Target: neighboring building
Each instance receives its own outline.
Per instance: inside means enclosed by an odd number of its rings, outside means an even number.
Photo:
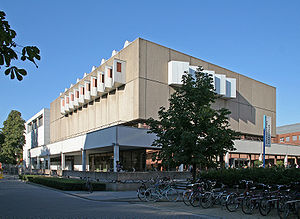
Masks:
[[[184,71],[194,72],[197,66],[203,66],[206,73],[212,75],[216,92],[220,95],[213,107],[218,108],[224,107],[232,111],[229,119],[231,128],[242,133],[242,139],[236,141],[237,150],[226,155],[224,160],[231,165],[253,164],[254,160],[261,159],[263,126],[263,115],[272,117],[272,133],[275,138],[276,118],[276,88],[210,63],[143,39],[139,38],[130,43],[126,41],[123,49],[118,52],[114,50],[111,57],[107,60],[103,59],[100,66],[93,67],[91,73],[87,74],[81,79],[77,79],[76,84],[71,86],[50,104],[50,143],[42,146],[30,148],[31,159],[38,159],[37,163],[50,160],[50,169],[88,170],[93,171],[116,171],[116,162],[120,161],[126,170],[134,169],[138,171],[144,170],[146,166],[150,164],[149,155],[155,148],[151,145],[155,136],[147,133],[147,127],[144,123],[149,117],[158,118],[157,112],[161,106],[168,107],[168,100],[173,92],[175,87],[181,85],[181,77]],[[292,159],[296,160],[300,153],[299,149],[295,151],[286,147],[277,148],[273,146],[267,150],[269,162],[274,162],[278,159]],[[48,167],[44,163],[41,167]]]
[[[31,159],[30,160],[31,156],[30,151],[34,148],[44,147],[50,143],[50,110],[46,108],[45,108],[36,114],[25,123],[25,135],[26,143],[24,147],[23,148],[23,159],[26,163],[26,167],[27,166],[31,165],[36,168],[40,168],[40,158],[39,161],[36,157]],[[48,167],[49,162],[45,162],[46,166]],[[42,157],[42,161],[44,161],[44,157],[43,159]]]
[[[276,130],[276,138],[275,136],[272,140],[272,142],[282,144],[296,145],[300,145],[300,123],[295,123],[297,124],[286,125],[277,127]]]

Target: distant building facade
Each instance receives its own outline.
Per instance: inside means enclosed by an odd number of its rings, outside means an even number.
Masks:
[[[272,138],[272,142],[275,143],[283,144],[296,145],[300,145],[300,123],[295,123],[297,124],[292,124],[288,125],[280,126],[276,128],[276,137]]]

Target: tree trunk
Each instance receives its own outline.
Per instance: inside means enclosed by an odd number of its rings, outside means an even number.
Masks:
[[[196,163],[192,164],[192,172],[193,182],[197,181],[196,180],[196,164],[194,164]]]

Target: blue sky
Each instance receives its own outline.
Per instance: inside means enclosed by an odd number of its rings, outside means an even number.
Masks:
[[[83,76],[84,72],[90,73],[92,65],[100,65],[100,59],[110,57],[112,49],[120,50],[125,40],[131,41],[139,37],[149,40],[216,64],[271,85],[277,87],[277,126],[300,122],[300,103],[297,91],[300,85],[300,1],[278,1],[274,0],[242,1],[238,0],[176,1],[135,1],[131,0],[125,1],[76,1],[66,0],[62,1],[54,0],[48,1],[26,0],[1,0],[0,9],[6,12],[8,20],[11,26],[17,33],[16,43],[23,45],[35,45],[40,48],[42,60],[38,63],[39,69],[35,68],[33,64],[19,63],[28,70],[28,74],[22,82],[11,80],[0,69],[0,127],[12,109],[20,110],[25,121],[44,107],[50,107],[50,103],[67,87]]]

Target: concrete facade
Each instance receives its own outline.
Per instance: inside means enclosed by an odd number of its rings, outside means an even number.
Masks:
[[[50,110],[50,126],[51,134],[50,139],[51,143],[62,140],[113,125],[121,124],[136,120],[143,120],[150,117],[157,118],[158,109],[162,106],[168,107],[168,100],[174,89],[168,85],[168,61],[185,61],[196,66],[203,66],[205,70],[212,70],[219,74],[225,74],[227,77],[236,78],[237,94],[237,98],[228,100],[218,99],[213,107],[219,108],[224,107],[229,109],[232,113],[230,116],[230,123],[232,128],[245,134],[251,135],[262,136],[263,119],[263,115],[267,115],[272,117],[272,133],[275,137],[276,117],[276,88],[218,66],[143,39],[138,38],[104,63],[98,67],[71,88],[76,88],[91,76],[96,76],[97,71],[105,71],[105,66],[111,66],[115,58],[126,62],[126,74],[125,85],[112,91],[102,95],[97,99],[87,103],[78,109],[66,115],[60,114],[60,98],[72,91],[69,89],[51,103]]]
[[[36,168],[45,168],[57,170],[73,170],[86,171],[95,170],[94,164],[97,159],[98,171],[111,171],[104,163],[111,163],[114,171],[120,158],[124,157],[123,162],[135,163],[132,167],[144,169],[138,162],[143,163],[144,155],[147,149],[154,149],[151,145],[155,136],[147,133],[147,129],[143,128],[143,122],[150,117],[157,119],[157,112],[161,106],[168,107],[168,100],[174,91],[174,87],[168,83],[168,63],[172,61],[186,62],[188,66],[201,66],[207,71],[212,71],[217,74],[234,80],[235,93],[233,98],[218,98],[213,107],[218,109],[224,107],[232,111],[229,119],[231,128],[244,134],[242,140],[236,141],[237,150],[225,156],[226,163],[245,161],[253,155],[253,159],[261,158],[262,146],[261,141],[246,141],[251,136],[260,140],[263,134],[263,115],[272,117],[272,136],[275,136],[276,118],[276,88],[210,63],[143,39],[139,38],[130,43],[126,42],[124,48],[118,52],[114,50],[111,58],[102,61],[100,66],[92,68],[91,74],[84,74],[83,78],[77,80],[76,84],[72,85],[50,104],[50,119],[48,124],[50,128],[50,133],[47,144],[25,149],[30,151],[30,157],[35,159]],[[297,160],[299,148],[292,148],[288,146],[281,148],[276,147],[266,151],[271,156],[293,156]],[[110,74],[116,74],[120,71],[118,77],[110,77]],[[76,97],[77,90],[80,96]],[[140,153],[134,153],[135,149]]]

